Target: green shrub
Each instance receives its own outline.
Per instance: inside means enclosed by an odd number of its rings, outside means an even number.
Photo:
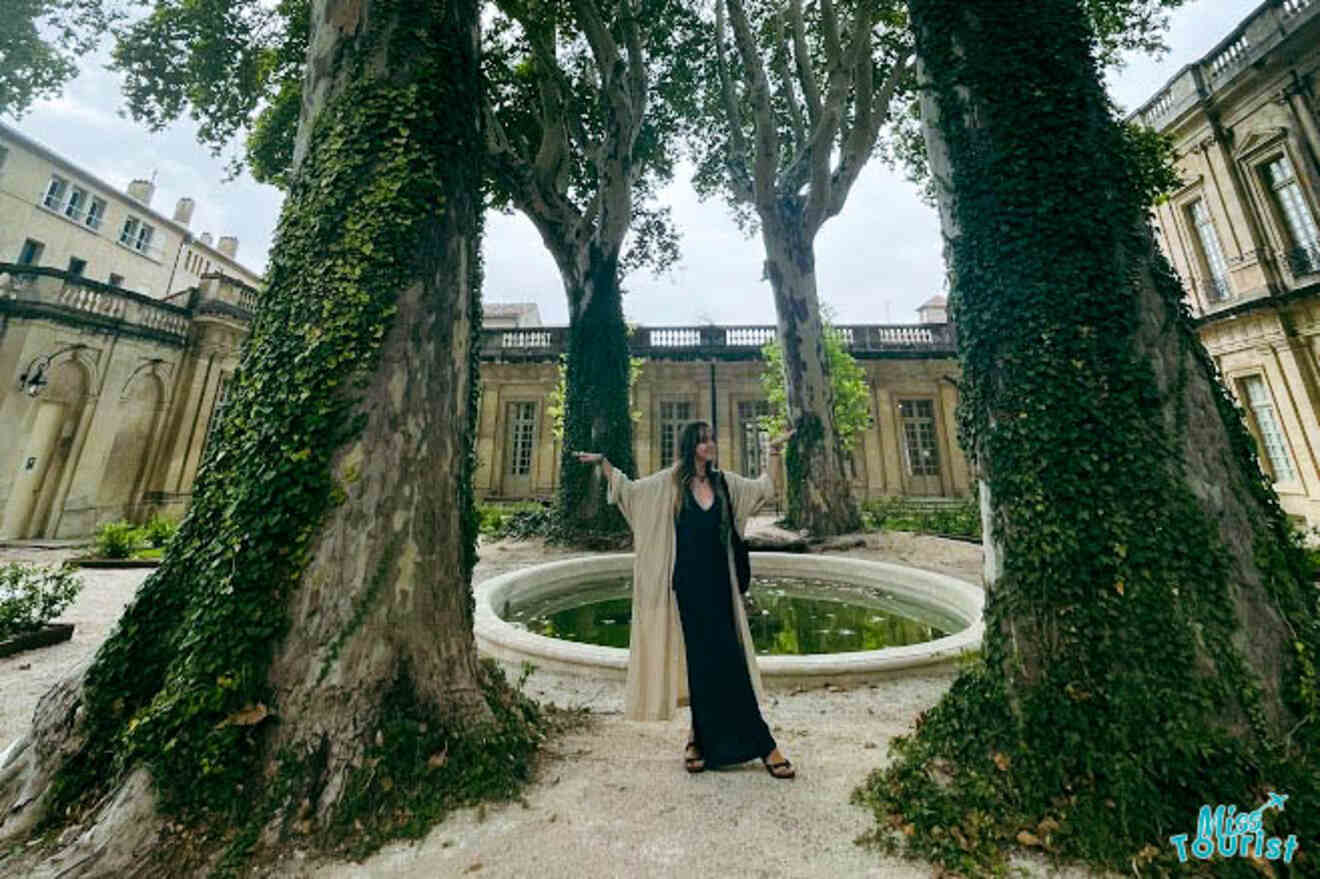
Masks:
[[[969,496],[954,503],[933,503],[917,499],[898,497],[882,498],[865,502],[862,507],[863,529],[868,530],[899,530],[980,539],[981,529],[979,505],[974,497]]]
[[[549,522],[548,511],[544,504],[537,501],[521,501],[509,503],[478,504],[479,534],[491,538],[514,537],[521,539],[542,534]]]
[[[154,514],[141,529],[142,536],[149,547],[158,548],[164,548],[173,537],[178,529],[178,523],[170,518],[160,514]]]
[[[536,507],[538,508],[516,511],[507,517],[499,536],[520,540],[549,536],[554,525],[553,511],[547,507]]]
[[[126,559],[131,557],[143,541],[143,533],[133,524],[123,520],[103,524],[96,532],[94,546],[95,551],[98,556],[111,559]]]
[[[76,597],[82,587],[82,582],[69,566],[53,569],[40,566],[11,563],[0,567],[0,640],[28,631],[36,630],[63,611]]]

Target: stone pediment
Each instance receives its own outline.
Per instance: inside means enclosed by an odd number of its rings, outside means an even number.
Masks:
[[[1252,153],[1281,139],[1287,135],[1287,128],[1273,126],[1251,129],[1238,139],[1238,143],[1234,146],[1233,153],[1235,159],[1243,159]]]

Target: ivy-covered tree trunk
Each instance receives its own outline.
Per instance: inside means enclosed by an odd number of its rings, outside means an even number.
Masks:
[[[480,321],[478,253],[481,159],[477,10],[472,0],[315,0],[295,170],[276,241],[265,292],[189,512],[159,569],[148,579],[87,671],[43,697],[31,733],[0,760],[0,839],[21,838],[39,823],[75,822],[87,831],[41,868],[59,875],[160,875],[162,859],[178,866],[180,840],[157,812],[179,817],[213,844],[238,827],[222,863],[238,862],[261,835],[297,834],[312,846],[367,847],[405,825],[423,824],[453,802],[516,785],[535,746],[534,713],[477,662],[472,626],[471,570],[475,560],[475,518],[471,487],[476,401],[476,331]]]
[[[975,874],[1014,840],[1127,870],[1176,869],[1175,835],[1195,839],[1200,804],[1233,804],[1241,814],[1260,807],[1269,791],[1292,795],[1283,812],[1267,810],[1267,835],[1317,839],[1317,652],[1320,646],[1316,599],[1272,488],[1259,469],[1252,441],[1189,321],[1180,284],[1153,242],[1136,171],[1104,97],[1081,0],[1039,0],[1028,13],[1000,0],[910,0],[924,84],[923,121],[940,202],[962,366],[961,435],[980,482],[985,536],[987,605],[984,666],[962,676],[864,793],[884,825],[905,828],[910,847]],[[1217,875],[1258,875],[1245,857],[1216,863]]]
[[[556,532],[566,540],[590,543],[598,539],[611,543],[627,533],[627,526],[616,508],[606,503],[605,484],[597,468],[584,466],[571,455],[575,450],[599,451],[627,474],[636,475],[630,403],[628,330],[624,320],[618,276],[619,248],[604,250],[593,243],[587,249],[584,272],[565,273],[570,312],[565,389],[563,443],[561,453]]]
[[[813,535],[828,536],[858,530],[860,518],[834,420],[834,391],[825,350],[824,331],[816,285],[813,236],[803,225],[801,212],[794,199],[776,201],[774,213],[761,211],[761,229],[767,255],[766,270],[775,298],[779,339],[783,349],[788,423],[796,429],[786,458],[788,517],[795,526],[808,529]]]

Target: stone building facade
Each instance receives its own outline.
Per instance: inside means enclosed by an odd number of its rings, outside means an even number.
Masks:
[[[0,539],[82,537],[109,520],[142,520],[156,511],[181,517],[257,303],[261,279],[236,261],[237,240],[193,236],[188,227],[194,205],[183,198],[169,218],[151,209],[152,183],[135,180],[123,193],[17,131],[0,124]],[[921,306],[922,324],[839,328],[867,373],[874,426],[857,443],[850,466],[858,496],[954,497],[969,493],[968,469],[954,436],[957,366],[942,297]],[[641,473],[650,473],[671,462],[678,432],[688,420],[704,418],[716,426],[723,465],[755,474],[767,449],[758,418],[765,413],[760,347],[774,336],[774,327],[637,327],[632,338],[633,355],[644,362],[636,387],[636,457]],[[534,303],[491,303],[485,313],[477,496],[492,499],[549,498],[556,487],[560,454],[548,409],[566,329],[542,326]]]
[[[1264,3],[1203,58],[1185,67],[1135,114],[1136,119],[1172,137],[1183,187],[1154,209],[1160,243],[1182,279],[1203,340],[1242,409],[1285,510],[1296,519],[1320,527],[1320,277],[1320,122],[1317,116],[1320,62],[1320,0],[1274,0]]]
[[[0,262],[51,268],[157,299],[193,289],[205,275],[221,273],[251,287],[260,286],[260,277],[237,261],[238,240],[224,235],[214,244],[210,232],[195,236],[188,230],[196,204],[189,198],[179,199],[170,217],[151,208],[156,185],[150,180],[134,180],[122,192],[14,128],[0,123]]]
[[[966,496],[970,491],[969,467],[957,442],[954,416],[958,370],[951,327],[947,322],[909,325],[856,325],[837,328],[866,374],[873,426],[862,434],[850,458],[853,486],[858,497],[904,496],[933,498]],[[637,327],[630,339],[631,355],[644,363],[634,388],[635,454],[639,474],[651,474],[672,462],[679,431],[687,421],[702,419],[715,426],[721,466],[751,474],[759,473],[767,439],[758,420],[768,412],[760,377],[765,368],[759,349],[776,335],[774,326],[707,326],[699,327]],[[478,447],[480,464],[475,477],[477,496],[492,499],[549,498],[557,485],[561,446],[555,438],[548,403],[557,381],[559,355],[565,348],[565,327],[523,327],[485,331]]]
[[[226,378],[233,372],[262,279],[237,261],[237,239],[193,236],[189,229],[194,203],[181,198],[170,217],[151,208],[154,183],[136,179],[122,192],[13,128],[0,124],[0,538],[83,536],[103,521],[142,517],[155,510],[181,515],[187,503],[212,415],[222,402]]]
[[[214,414],[222,407],[226,379],[234,371],[258,291],[222,274],[205,275],[197,286],[164,302],[62,271],[0,263],[0,481],[0,538],[73,537],[90,534],[98,524],[123,518],[140,520],[155,510],[177,516],[184,512]]]

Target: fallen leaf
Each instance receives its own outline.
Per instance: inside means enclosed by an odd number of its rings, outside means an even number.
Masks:
[[[1115,588],[1117,592],[1120,596],[1124,595],[1124,583],[1121,579],[1115,582]]]
[[[428,759],[427,764],[429,769],[438,769],[444,766],[447,761],[447,747],[443,750],[431,755]]]
[[[1000,771],[1008,771],[1011,763],[1010,758],[1001,752],[996,752],[993,756],[993,761]]]
[[[1059,829],[1060,825],[1057,821],[1052,818],[1047,817],[1037,824],[1037,831],[1042,835],[1047,835]]]
[[[216,728],[218,729],[230,726],[254,726],[269,716],[269,712],[264,703],[249,704],[242,709],[226,717]]]
[[[1030,847],[1040,847],[1042,844],[1040,839],[1035,835],[1026,830],[1022,830],[1017,834],[1016,838],[1019,844]]]
[[[1270,879],[1276,879],[1276,874],[1272,866],[1268,861],[1263,859],[1258,855],[1253,854],[1249,859],[1249,863],[1259,872]]]
[[[910,837],[915,835],[916,830],[915,825],[911,823],[907,823],[901,828],[903,835]]]

